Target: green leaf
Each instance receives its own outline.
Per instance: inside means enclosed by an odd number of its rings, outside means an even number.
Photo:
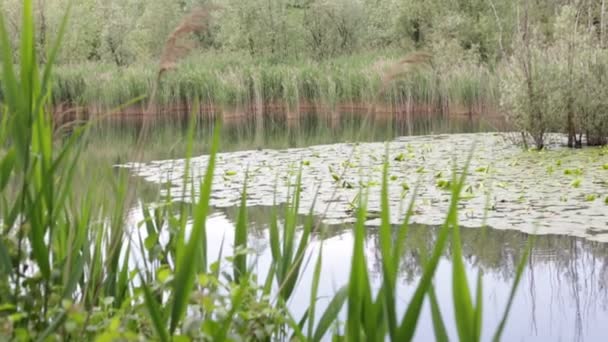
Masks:
[[[190,238],[185,247],[185,251],[176,268],[176,274],[173,289],[173,303],[171,313],[170,333],[173,334],[182,318],[185,313],[191,290],[194,284],[197,271],[206,268],[206,236],[205,223],[209,208],[209,203],[217,153],[219,145],[220,125],[218,122],[215,128],[208,165],[204,179],[201,184],[199,201],[196,205],[194,211],[194,218]]]
[[[309,307],[310,314],[310,318],[308,326],[308,338],[312,340],[313,332],[313,326],[315,323],[315,312],[316,308],[317,296],[319,285],[320,278],[322,267],[323,244],[323,240],[319,249],[317,260],[313,274],[313,278],[311,286],[310,300]]]
[[[239,210],[238,217],[235,228],[234,244],[234,259],[233,263],[234,279],[238,284],[241,277],[247,273],[247,257],[246,253],[236,253],[239,248],[247,249],[247,184],[248,172],[246,172],[245,179],[241,196],[241,202]]]
[[[528,260],[530,254],[534,245],[535,236],[530,236],[528,243],[518,265],[513,283],[511,289],[507,304],[503,316],[495,333],[493,339],[494,342],[499,342],[501,338],[510,310],[512,306],[515,295],[524,270]]]
[[[434,289],[434,286],[431,285],[428,290],[429,297],[430,301],[434,332],[436,341],[441,342],[445,342],[449,341],[449,339],[438,303]]]
[[[423,273],[415,292],[408,306],[404,317],[399,328],[398,337],[398,341],[410,341],[413,337],[424,299],[425,294],[432,284],[432,280],[441,256],[442,255],[450,232],[450,228],[457,223],[458,204],[461,192],[465,182],[468,169],[473,154],[472,149],[459,179],[451,189],[451,200],[448,212],[444,223],[438,234],[436,242],[430,258],[423,269]]]
[[[144,277],[140,274],[143,292],[144,294],[145,304],[148,311],[152,320],[153,326],[159,338],[163,342],[169,342],[169,334],[166,329],[165,322],[162,316],[162,312],[159,305],[154,297],[145,281]]]
[[[16,154],[15,149],[9,149],[6,154],[0,163],[0,191],[3,191],[8,183],[9,182],[11,173],[15,165],[16,161]]]
[[[452,285],[455,316],[456,325],[459,337],[461,341],[475,341],[475,334],[473,330],[474,326],[474,310],[468,285],[466,272],[463,261],[462,250],[460,238],[460,232],[457,221],[454,221],[452,227],[453,227],[452,236],[452,264],[453,268],[452,275]]]
[[[343,286],[345,287],[340,288],[331,301],[328,305],[320,319],[314,334],[312,341],[321,341],[323,337],[326,333],[330,326],[336,322],[339,314],[348,296],[348,286]]]
[[[391,339],[396,340],[397,336],[397,319],[395,303],[395,291],[397,274],[394,267],[392,239],[390,217],[390,209],[388,197],[388,170],[389,166],[388,161],[388,155],[389,149],[387,144],[385,148],[385,157],[383,169],[381,196],[381,223],[379,235],[380,237],[380,249],[382,257],[383,283],[385,288],[384,295],[384,302]]]
[[[1,237],[0,240],[0,275],[3,276],[11,276],[13,271],[12,266],[12,264],[8,250],[5,245]]]

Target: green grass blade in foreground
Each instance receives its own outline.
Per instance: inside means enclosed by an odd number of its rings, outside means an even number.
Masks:
[[[362,326],[361,321],[364,308],[364,298],[370,294],[364,293],[370,289],[364,285],[368,279],[366,268],[367,266],[364,251],[365,229],[364,225],[367,211],[366,206],[366,201],[361,194],[357,213],[357,220],[354,226],[354,242],[348,291],[348,306],[346,328],[346,339],[354,341],[363,340],[361,333]]]
[[[313,336],[312,341],[316,342],[321,341],[323,337],[332,324],[334,324],[337,320],[337,318],[348,297],[348,287],[344,286],[335,294],[331,301],[328,305],[320,319],[316,329]],[[309,324],[314,324],[314,320],[311,316],[311,323]]]
[[[52,70],[64,36],[66,29],[70,12],[71,13],[72,1],[68,1],[67,7],[61,21],[57,35],[50,51],[49,51],[43,72],[43,75],[41,85],[41,93],[38,98],[36,102],[36,108],[41,109],[37,107],[39,107],[43,102],[43,96],[47,95],[50,91],[49,82],[50,84]]]
[[[452,285],[454,306],[454,310],[456,325],[460,341],[476,341],[474,330],[474,309],[468,284],[466,271],[463,263],[462,248],[460,238],[460,231],[455,217],[452,223],[452,264],[453,268],[452,273]]]
[[[1,238],[0,240],[0,278],[0,283],[6,281],[8,277],[12,276],[13,271],[11,258],[5,245]]]
[[[438,302],[436,296],[433,285],[431,285],[428,291],[431,308],[432,319],[435,336],[437,342],[445,342],[449,341],[449,339]]]
[[[474,312],[474,322],[473,331],[475,335],[475,339],[479,341],[481,340],[482,327],[483,321],[483,273],[481,269],[478,272],[476,292],[476,296]]]
[[[385,154],[382,177],[381,202],[381,223],[379,235],[380,235],[380,249],[382,257],[383,285],[385,287],[384,296],[384,304],[388,322],[389,333],[392,340],[396,340],[397,336],[397,320],[395,304],[395,285],[397,274],[394,266],[391,228],[390,217],[390,212],[388,188],[389,148],[387,142],[385,150]]]
[[[233,269],[235,282],[239,283],[240,278],[246,274],[247,270],[247,254],[246,250],[247,246],[247,204],[247,190],[248,172],[246,172],[241,198],[241,203],[238,214],[238,217],[235,228],[234,245],[234,254]]]
[[[144,301],[149,313],[154,328],[159,337],[160,341],[165,342],[169,342],[169,335],[166,329],[165,321],[162,316],[162,311],[154,296],[145,282],[144,276],[140,274],[140,278],[144,295]]]
[[[531,236],[528,241],[525,251],[518,265],[514,281],[512,286],[507,304],[500,323],[494,336],[492,341],[496,342],[500,341],[510,310],[512,306],[515,295],[524,270],[528,260],[530,254],[534,245],[534,236]]]
[[[409,341],[413,338],[424,299],[425,295],[432,284],[432,280],[441,256],[443,252],[452,227],[457,223],[458,203],[460,198],[460,194],[466,178],[471,157],[469,157],[458,182],[454,182],[452,189],[450,206],[444,224],[440,230],[433,250],[430,259],[425,265],[422,276],[414,294],[407,309],[398,332],[398,341]]]
[[[11,47],[12,46],[9,38],[4,19],[5,17],[3,12],[0,16],[0,50],[2,65],[2,82],[0,82],[4,90],[3,93],[3,100],[8,106],[8,113],[12,113],[14,115],[20,112],[25,106],[23,102],[22,93],[15,73],[14,66],[13,53]],[[24,153],[25,151],[22,150],[18,152]]]
[[[179,323],[185,313],[187,304],[197,271],[201,268],[206,268],[205,245],[200,243],[206,236],[205,223],[208,212],[212,184],[215,167],[215,160],[218,150],[220,130],[219,122],[215,127],[209,160],[205,176],[201,184],[199,201],[195,207],[194,218],[191,234],[184,253],[176,268],[176,274],[173,289],[173,301],[171,315],[170,333],[173,334]]]
[[[315,322],[315,314],[318,290],[319,286],[320,277],[322,269],[323,242],[321,241],[316,264],[314,269],[310,295],[309,308],[308,307],[309,312],[308,331],[307,333],[308,339],[312,339],[313,333],[313,329]]]

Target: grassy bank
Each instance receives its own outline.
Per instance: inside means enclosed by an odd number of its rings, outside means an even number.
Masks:
[[[459,113],[464,114],[496,111],[498,100],[498,83],[495,75],[482,66],[464,66],[451,69],[448,73],[441,72],[431,66],[421,67],[405,76],[389,75],[400,60],[398,53],[361,55],[338,58],[322,62],[309,62],[278,64],[227,53],[217,54],[208,52],[185,59],[177,69],[164,75],[154,101],[156,112],[180,115],[186,114],[195,102],[201,103],[201,111],[213,112],[223,109],[251,112],[256,110],[289,112],[318,111],[327,112],[351,110],[369,112],[376,106],[377,111],[392,112],[423,112],[437,114]],[[138,64],[124,67],[91,63],[59,66],[53,84],[53,102],[66,108],[84,107],[93,112],[101,113],[151,92],[157,79],[157,66],[153,63]],[[137,114],[137,108],[131,112]]]

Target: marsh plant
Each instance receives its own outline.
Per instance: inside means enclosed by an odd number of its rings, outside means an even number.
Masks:
[[[530,135],[536,148],[542,149],[545,144],[545,135],[550,132],[562,132],[568,134],[568,146],[573,147],[582,147],[584,138],[588,145],[606,145],[608,135],[608,87],[605,86],[608,79],[608,53],[601,46],[602,42],[595,26],[587,24],[581,9],[571,6],[563,6],[553,25],[554,40],[548,40],[545,33],[532,27],[528,21],[526,11],[520,38],[514,46],[514,54],[503,68],[501,86],[501,104],[511,122],[520,130]]]
[[[398,269],[407,237],[409,214],[397,232],[393,232],[389,220],[387,159],[383,173],[380,239],[383,286],[377,292],[372,290],[364,250],[366,211],[366,193],[362,190],[353,227],[354,245],[349,282],[339,289],[319,317],[315,317],[322,253],[315,262],[309,307],[303,317],[292,317],[288,304],[306,264],[304,258],[313,234],[320,233],[312,215],[299,219],[300,176],[291,188],[290,200],[283,213],[274,211],[269,231],[273,262],[264,280],[254,274],[247,244],[248,222],[245,184],[231,249],[228,241],[219,256],[207,255],[207,220],[219,140],[218,127],[211,143],[210,161],[192,206],[170,201],[143,205],[143,221],[136,227],[128,225],[125,215],[125,199],[129,191],[122,175],[115,183],[111,200],[103,203],[93,195],[77,196],[81,192],[94,194],[95,183],[76,190],[73,181],[88,126],[79,127],[64,143],[54,140],[50,113],[44,109],[50,96],[52,70],[67,23],[66,15],[41,70],[37,64],[33,1],[24,0],[19,59],[14,61],[4,21],[0,15],[0,51],[2,58],[3,109],[0,130],[0,175],[2,235],[0,241],[0,337],[13,340],[159,340],[319,340],[331,336],[339,340],[380,340],[407,341],[414,336],[423,305],[427,301],[431,306],[436,339],[443,341],[449,339],[433,288],[433,277],[448,240],[452,241],[455,323],[460,341],[476,341],[482,338],[482,273],[478,274],[476,292],[471,294],[464,268],[457,215],[459,198],[467,173],[466,167],[460,174],[454,173],[451,183],[451,204],[435,245],[426,258],[423,273],[409,304],[403,312],[396,307],[396,286]],[[523,255],[508,303],[494,339],[499,341],[527,256]],[[191,125],[186,156],[191,157],[194,129]]]

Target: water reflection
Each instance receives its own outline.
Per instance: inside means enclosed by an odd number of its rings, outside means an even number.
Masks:
[[[529,258],[529,265],[522,278],[504,336],[504,340],[547,341],[604,340],[606,331],[605,323],[608,319],[608,244],[565,236],[547,235],[536,237],[535,247]],[[505,306],[518,262],[522,256],[529,235],[518,231],[487,229],[485,236],[482,230],[462,228],[463,253],[470,284],[475,284],[475,277],[479,269],[484,273],[484,338],[489,339],[497,326]],[[321,297],[330,297],[342,285],[347,283],[353,240],[351,233],[352,225],[325,226],[325,240],[316,238],[310,247],[311,261],[323,242],[323,271],[319,293]],[[400,282],[398,293],[399,306],[404,309],[421,274],[420,254],[432,248],[438,232],[438,227],[414,225],[409,228],[407,247],[401,263]],[[267,226],[270,208],[264,207],[250,208],[251,230],[249,244],[257,253],[259,272],[264,273],[271,261],[268,246]],[[449,247],[438,267],[435,284],[446,324],[453,321],[453,310],[451,304],[451,261]],[[216,210],[209,222],[210,246],[218,246],[222,238],[232,242],[233,223],[236,218],[237,208]],[[371,227],[367,230],[366,251],[368,266],[376,290],[380,285],[381,271],[379,244],[377,230]],[[310,272],[306,272],[296,291],[294,300],[290,304],[297,318],[303,313],[302,308],[307,307],[311,278]],[[425,341],[434,339],[429,310],[425,308],[415,340]],[[457,335],[454,325],[447,328],[454,339]],[[312,269],[312,261],[306,270]],[[217,253],[211,248],[210,255]]]

